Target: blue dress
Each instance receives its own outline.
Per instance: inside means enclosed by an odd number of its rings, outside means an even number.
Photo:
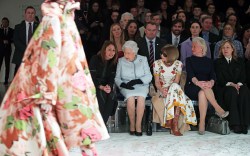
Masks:
[[[192,100],[198,100],[198,94],[200,90],[200,87],[196,86],[192,81],[192,78],[195,77],[200,81],[206,81],[215,80],[215,76],[213,64],[213,60],[205,56],[203,57],[199,57],[192,55],[192,56],[187,58],[186,61],[186,66],[187,78],[184,90],[185,90],[186,95]]]
[[[146,98],[149,91],[149,83],[150,83],[152,79],[152,75],[148,64],[147,59],[145,56],[137,55],[135,60],[131,62],[127,60],[123,57],[118,60],[118,63],[116,73],[115,82],[116,84],[119,88],[121,93],[125,98],[125,100],[132,96],[141,96],[145,98]],[[133,86],[134,88],[135,89],[131,90],[120,87],[121,83],[127,83],[134,79],[142,79],[140,80],[144,83],[142,84],[137,84]]]

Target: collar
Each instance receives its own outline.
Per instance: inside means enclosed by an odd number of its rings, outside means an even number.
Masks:
[[[30,22],[33,26],[34,22],[35,21],[31,22],[25,21],[25,22],[27,26]]]
[[[172,37],[177,38],[178,38],[178,41],[180,39],[180,35],[178,36],[174,35],[176,34],[171,33],[172,35]]]
[[[232,60],[232,57],[230,58],[225,57],[225,58],[227,61],[228,62]]]
[[[148,39],[145,35],[146,42],[149,43],[150,40]],[[155,43],[156,38],[152,39],[151,42],[152,40],[154,44]]]

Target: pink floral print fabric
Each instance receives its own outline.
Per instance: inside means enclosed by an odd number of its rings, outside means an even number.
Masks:
[[[100,114],[96,97],[95,90],[86,60],[81,40],[74,21],[74,10],[79,7],[79,3],[64,0],[61,3],[45,1],[42,5],[43,19],[33,36],[27,48],[20,67],[3,100],[0,110],[0,155],[23,156],[27,155],[42,156],[69,156],[69,149],[76,147],[80,147],[82,151],[82,155],[97,155],[94,144],[97,141],[109,138],[108,132]],[[46,114],[41,108],[41,104],[52,105],[52,111]]]

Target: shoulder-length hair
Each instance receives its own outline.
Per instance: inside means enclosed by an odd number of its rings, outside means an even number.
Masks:
[[[106,49],[109,45],[113,45],[115,48],[115,54],[113,58],[111,60],[112,64],[116,64],[117,63],[117,59],[118,55],[117,49],[114,43],[114,42],[107,40],[106,40],[103,45],[101,49],[98,53],[97,56],[98,54],[101,58],[103,63],[107,62],[106,58],[105,60],[106,53]]]
[[[119,23],[115,23],[111,25],[110,30],[110,41],[111,41],[115,43],[114,35],[113,35],[112,31],[113,27],[117,25],[118,26],[119,26],[122,32],[121,31],[120,41],[119,41],[121,44],[122,46],[125,42],[124,32],[120,24]]]
[[[167,57],[167,63],[171,63],[171,64],[179,58],[179,53],[178,48],[173,45],[169,44],[168,44],[164,46],[161,50],[163,56],[166,57]]]
[[[237,54],[236,49],[232,41],[230,40],[226,40],[222,41],[220,46],[219,49],[219,58],[225,57],[224,56],[222,52],[222,47],[227,43],[229,43],[233,50],[232,54],[232,58],[233,60],[237,60]]]

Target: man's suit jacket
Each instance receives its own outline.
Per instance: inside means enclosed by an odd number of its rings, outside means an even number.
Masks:
[[[215,61],[215,65],[216,77],[217,77],[216,81],[217,85],[221,87],[225,87],[228,82],[232,82],[236,84],[239,82],[240,82],[243,84],[245,84],[246,80],[246,76],[244,60],[240,58],[239,58],[236,60],[232,59],[230,64],[228,64],[227,60],[223,57],[224,58],[220,58]]]
[[[149,51],[146,39],[145,37],[142,38],[140,38],[137,42],[139,49],[138,54],[143,55],[141,56],[146,56],[149,63]],[[155,45],[155,60],[157,60],[161,58],[160,56],[161,50],[162,47],[166,45],[166,41],[161,39],[157,37],[156,36]]]
[[[167,35],[169,31],[166,27],[162,26],[160,28],[160,38],[165,40]]]
[[[179,56],[178,60],[180,60],[181,56],[181,51],[180,53],[181,49],[181,43],[185,41],[188,37],[184,35],[181,34],[180,36],[179,45],[178,43]],[[174,43],[172,43],[172,32],[169,32],[166,37],[167,44],[170,44],[174,45]]]
[[[11,44],[13,41],[13,34],[14,30],[12,28],[8,27],[8,32],[6,36],[4,33],[4,29],[0,29],[0,55],[2,55],[2,52],[6,52],[10,54],[11,54]],[[4,44],[4,40],[7,40],[8,42],[8,44]]]
[[[12,62],[15,64],[19,65],[21,64],[24,53],[27,46],[26,41],[26,25],[25,21],[20,22],[22,23],[16,25],[15,27],[13,41],[15,46],[15,50]],[[38,23],[34,22],[33,25],[33,33],[34,33],[38,25]]]
[[[167,45],[168,44],[172,44],[172,45],[175,43],[172,43],[172,32],[169,32],[166,36]],[[187,37],[181,34],[180,37],[179,43],[178,46],[178,50],[179,48],[181,43],[187,39]]]

